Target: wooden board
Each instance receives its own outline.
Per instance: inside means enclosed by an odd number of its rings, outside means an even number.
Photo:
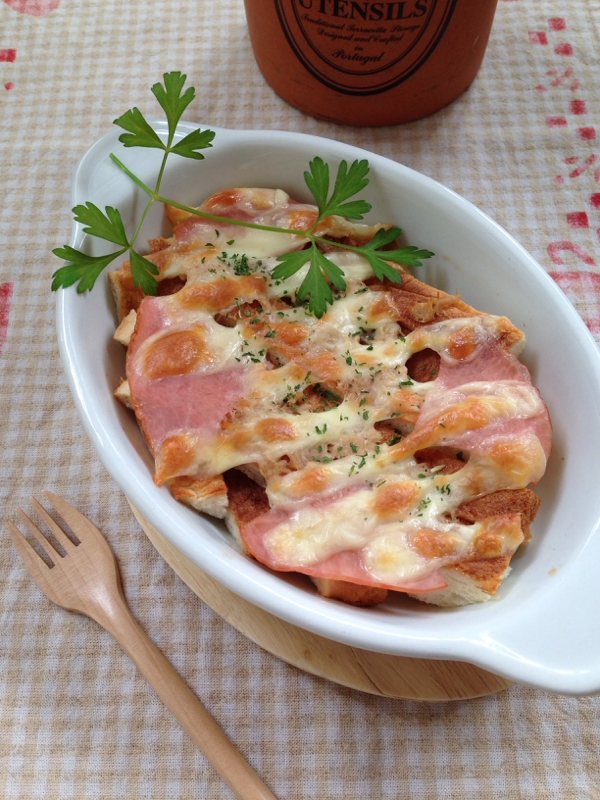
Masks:
[[[239,631],[267,651],[300,669],[350,688],[381,696],[432,701],[443,701],[474,698],[507,689],[512,682],[465,662],[411,658],[375,653],[335,642],[281,620],[238,596],[214,580],[178,550],[132,506],[133,512],[148,537],[160,554],[189,587],[218,614]]]

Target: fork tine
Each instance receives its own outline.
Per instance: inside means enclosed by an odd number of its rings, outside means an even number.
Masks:
[[[6,524],[13,542],[20,554],[26,566],[32,575],[36,580],[45,578],[44,572],[50,569],[42,558],[30,544],[22,533],[12,522],[7,520]]]
[[[17,512],[24,523],[43,549],[47,556],[48,556],[54,564],[60,555],[57,549],[53,546],[49,539],[45,537],[29,517],[21,508],[17,508]]]
[[[50,502],[56,511],[75,533],[78,539],[82,541],[86,534],[105,543],[105,538],[98,528],[83,514],[77,509],[60,496],[48,490],[43,490],[43,493]]]
[[[74,546],[74,542],[72,541],[35,498],[31,495],[30,500],[38,513],[52,532],[61,546],[67,551]]]

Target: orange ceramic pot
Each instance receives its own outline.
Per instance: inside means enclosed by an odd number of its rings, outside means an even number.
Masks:
[[[268,83],[287,102],[310,115],[338,123],[365,126],[377,126],[403,123],[423,117],[445,106],[466,90],[476,76],[483,59],[498,0],[245,0],[250,37],[258,65]]]

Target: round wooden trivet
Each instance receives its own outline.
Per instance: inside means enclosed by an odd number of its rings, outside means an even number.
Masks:
[[[281,620],[238,596],[214,580],[178,550],[132,506],[133,513],[148,537],[163,558],[190,588],[219,615],[240,632],[274,655],[303,670],[347,687],[382,696],[430,701],[442,701],[466,699],[492,694],[510,687],[512,682],[465,662],[411,658],[375,653],[335,642]]]

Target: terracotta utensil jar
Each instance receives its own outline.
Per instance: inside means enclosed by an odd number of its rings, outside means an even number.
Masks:
[[[310,115],[338,123],[365,126],[379,126],[408,122],[435,112],[455,99],[471,84],[481,66],[498,0],[245,0],[250,37],[257,63],[267,82],[287,102]]]

